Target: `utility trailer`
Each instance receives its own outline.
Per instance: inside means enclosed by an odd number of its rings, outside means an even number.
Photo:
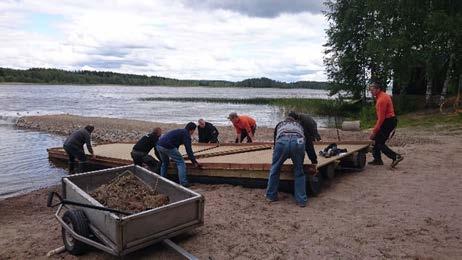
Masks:
[[[62,178],[62,197],[56,193],[51,193],[48,198],[48,207],[59,206],[55,215],[62,227],[63,242],[67,251],[74,254],[82,254],[89,245],[116,256],[121,256],[153,244],[161,242],[171,247],[190,260],[196,258],[169,240],[170,238],[203,225],[204,221],[204,199],[202,195],[175,183],[139,166],[131,165],[67,176]],[[161,193],[167,195],[170,201],[167,205],[132,214],[106,208],[89,194],[101,185],[109,183],[115,178],[127,170],[131,171],[140,181]],[[60,203],[52,205],[54,196],[59,197]]]

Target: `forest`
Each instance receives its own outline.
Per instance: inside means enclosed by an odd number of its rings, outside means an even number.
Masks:
[[[462,89],[462,1],[458,0],[337,0],[325,2],[328,11],[324,12],[328,19],[327,40],[324,60],[332,94],[342,93],[357,100],[366,96],[367,85],[371,82],[378,82],[384,87],[392,87],[394,96],[405,95],[415,95],[424,96],[426,105],[438,105],[445,101],[448,95],[454,95]]]
[[[301,81],[289,83],[274,80],[267,78],[254,78],[236,82],[221,80],[184,80],[153,76],[129,74],[101,71],[89,71],[85,70],[75,71],[69,71],[57,69],[37,68],[33,68],[25,70],[12,69],[8,68],[0,68],[0,82],[36,83],[43,84],[103,84],[126,85],[149,86],[192,86],[215,87],[231,87],[264,88],[297,88],[320,89],[327,89],[328,85],[327,82],[305,81]]]

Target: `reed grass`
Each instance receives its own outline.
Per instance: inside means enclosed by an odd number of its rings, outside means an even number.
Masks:
[[[328,99],[317,99],[295,98],[250,98],[246,99],[234,98],[207,98],[185,97],[151,97],[147,98],[141,98],[142,101],[161,101],[184,102],[195,102],[218,103],[245,104],[266,105],[270,105],[282,107],[286,110],[292,110],[300,112],[316,114],[317,115],[337,115],[342,116],[345,114],[337,108],[339,104],[334,100]]]

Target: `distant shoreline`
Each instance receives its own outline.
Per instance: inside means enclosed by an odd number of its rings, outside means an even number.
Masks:
[[[124,84],[96,83],[94,84],[90,83],[84,84],[86,83],[41,83],[19,82],[0,82],[0,86],[7,85],[34,85],[41,86],[45,85],[60,86],[105,86],[112,87],[116,86],[133,87],[171,87],[176,88],[183,87],[200,88],[198,87],[207,88],[229,88],[252,89],[302,89],[304,90],[308,89],[315,90],[321,90],[328,91],[327,89],[321,88],[313,88],[299,87],[301,88],[293,87],[256,87],[234,86],[205,86],[193,85],[189,86],[181,85],[130,85]]]
[[[205,87],[227,87],[250,88],[265,88],[302,89],[322,89],[326,90],[330,87],[328,82],[314,81],[305,81],[287,82],[279,81],[264,77],[256,78],[250,78],[239,81],[221,80],[191,79],[179,79],[156,76],[151,76],[135,74],[118,73],[109,71],[100,71],[78,70],[73,71],[50,68],[32,68],[23,70],[0,67],[0,82],[11,83],[21,83],[55,84],[64,85],[68,84],[85,85],[111,85],[134,86],[164,86]]]

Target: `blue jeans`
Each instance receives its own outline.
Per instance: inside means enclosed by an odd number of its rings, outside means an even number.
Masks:
[[[178,173],[179,181],[181,185],[187,185],[188,183],[187,177],[186,174],[186,167],[185,162],[182,156],[179,152],[177,148],[168,149],[163,147],[159,145],[156,146],[156,147],[159,153],[161,162],[161,168],[160,172],[162,177],[166,177],[170,158],[174,161],[177,167]]]
[[[306,204],[307,200],[306,191],[306,181],[305,174],[303,170],[303,163],[305,155],[305,143],[303,138],[301,139],[295,136],[281,136],[276,142],[273,153],[271,170],[269,174],[268,183],[266,194],[266,197],[271,200],[276,200],[279,185],[280,169],[284,162],[289,158],[292,160],[294,173],[294,197],[297,204]]]

